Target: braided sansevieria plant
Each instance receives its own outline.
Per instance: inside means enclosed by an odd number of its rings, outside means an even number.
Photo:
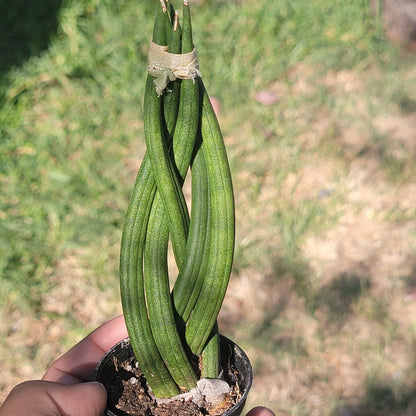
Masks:
[[[226,291],[232,266],[234,247],[234,205],[231,175],[221,132],[214,112],[200,76],[193,43],[189,5],[184,0],[181,25],[171,2],[161,0],[156,15],[152,42],[150,46],[148,72],[144,102],[144,124],[147,151],[140,167],[129,206],[122,238],[120,269],[121,294],[124,315],[133,351],[152,391],[158,397],[170,397],[195,388],[199,379],[216,379],[221,371],[219,361],[219,337],[216,320]],[[179,273],[171,290],[168,269],[168,246],[170,240]],[[182,186],[189,171],[192,185],[191,210],[189,210],[182,191]]]

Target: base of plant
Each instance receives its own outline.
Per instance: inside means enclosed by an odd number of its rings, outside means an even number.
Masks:
[[[247,356],[238,346],[228,339],[221,336],[221,363],[224,370],[223,379],[231,386],[231,390],[224,401],[216,406],[207,406],[199,405],[185,396],[175,397],[170,400],[157,400],[149,389],[146,381],[134,356],[129,339],[124,340],[117,344],[104,355],[96,369],[96,379],[105,385],[107,392],[107,404],[106,415],[111,416],[127,415],[136,416],[172,416],[176,415],[195,416],[209,415],[238,416],[243,409],[252,381],[252,369]]]

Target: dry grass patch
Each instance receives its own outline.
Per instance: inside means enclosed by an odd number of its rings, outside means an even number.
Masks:
[[[240,139],[227,136],[233,157],[239,158],[235,178],[239,233],[236,268],[221,316],[223,331],[242,341],[252,359],[256,376],[250,404],[265,403],[276,409],[284,408],[292,415],[338,415],[358,416],[411,415],[415,405],[412,396],[416,383],[414,347],[416,343],[415,298],[416,242],[416,188],[413,180],[416,130],[413,113],[406,111],[395,101],[383,105],[383,98],[395,95],[393,86],[388,84],[382,92],[375,90],[375,82],[383,83],[383,75],[375,69],[365,73],[352,70],[322,72],[321,68],[300,64],[282,81],[271,84],[270,91],[280,99],[272,106],[265,106],[264,113],[276,117],[256,140],[244,140],[252,131],[248,126]],[[285,121],[296,122],[292,146],[279,133]],[[292,99],[300,97],[298,106],[290,105]]]

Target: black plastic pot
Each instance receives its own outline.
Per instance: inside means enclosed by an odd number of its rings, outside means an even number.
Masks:
[[[242,349],[226,337],[221,336],[221,364],[224,369],[230,368],[234,370],[233,372],[229,371],[225,378],[229,383],[233,383],[237,382],[242,396],[238,402],[224,413],[223,416],[239,416],[243,409],[252,383],[252,368],[249,359]],[[123,388],[119,382],[115,382],[117,379],[114,359],[116,356],[119,362],[129,359],[134,355],[128,338],[117,344],[104,355],[98,364],[95,371],[95,379],[103,384],[107,391],[107,406],[105,414],[108,416],[116,416],[127,415],[115,407]]]

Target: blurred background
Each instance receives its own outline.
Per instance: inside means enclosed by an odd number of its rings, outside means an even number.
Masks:
[[[197,0],[191,3],[195,42],[205,85],[215,99],[233,174],[237,213],[237,243],[232,277],[220,318],[220,330],[244,348],[253,363],[255,379],[248,405],[268,405],[279,415],[305,416],[416,415],[416,59],[413,32],[396,30],[386,9],[392,2],[357,0]],[[118,283],[118,262],[120,239],[130,193],[145,150],[142,113],[148,47],[157,0],[83,0],[45,0],[41,2],[0,1],[0,365],[0,403],[16,383],[41,376],[51,362],[102,322],[121,312]],[[410,11],[410,18],[396,27],[411,27],[416,1],[398,1],[394,10]]]

